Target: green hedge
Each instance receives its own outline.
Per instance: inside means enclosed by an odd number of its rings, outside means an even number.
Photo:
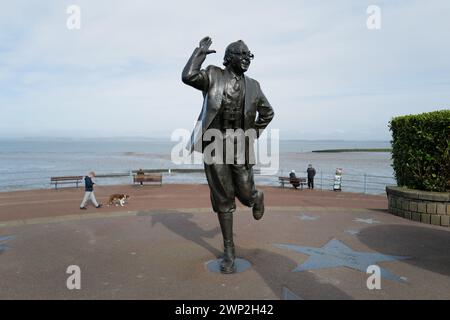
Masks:
[[[390,129],[393,137],[392,144],[392,150],[393,166],[398,185],[414,189],[429,191],[437,191],[441,192],[450,191],[450,110],[442,110],[433,112],[416,115],[410,115],[393,118],[389,124]]]

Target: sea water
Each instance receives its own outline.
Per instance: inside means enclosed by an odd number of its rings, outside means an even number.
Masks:
[[[202,169],[202,165],[175,165],[171,160],[171,150],[178,143],[163,139],[116,138],[112,139],[0,139],[0,191],[45,188],[50,188],[50,177],[55,176],[84,175],[93,170],[98,174],[125,173],[139,169],[164,169],[189,168]],[[295,170],[298,176],[304,176],[308,164],[312,164],[317,172],[315,181],[317,187],[328,189],[331,185],[336,168],[342,168],[344,185],[347,177],[347,191],[378,193],[384,192],[384,184],[394,184],[391,155],[389,152],[356,152],[334,153],[316,153],[310,151],[329,149],[347,149],[362,148],[367,149],[390,148],[390,141],[325,141],[281,140],[279,144],[279,172],[270,176],[256,175],[256,184],[278,185],[278,175],[287,176],[291,170]],[[173,173],[163,175],[164,183],[207,183],[203,173]],[[130,175],[125,177],[96,179],[99,184],[114,184],[131,183]],[[364,186],[364,179],[375,182],[372,186],[375,192]]]

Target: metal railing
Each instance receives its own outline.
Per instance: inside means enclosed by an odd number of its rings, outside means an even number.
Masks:
[[[385,194],[386,186],[393,185],[397,185],[396,179],[391,176],[371,175],[366,173],[360,174],[347,174],[343,173],[341,177],[341,190],[345,192],[353,192],[367,194]],[[322,190],[333,190],[335,175],[331,173],[325,173],[322,171],[317,171],[314,181],[315,188]],[[306,177],[307,175],[306,171],[295,172],[298,177]],[[281,171],[280,176],[289,176],[289,172]]]
[[[50,177],[65,176],[82,176],[86,175],[88,171],[80,173],[80,170],[47,170],[43,171],[33,170],[28,170],[21,172],[2,172],[0,175],[0,191],[32,190],[33,189],[45,189],[53,187],[50,181]],[[122,171],[103,169],[101,170],[96,170],[96,175],[95,179],[102,185],[127,184],[133,183],[133,170]],[[183,183],[183,179],[172,179],[180,174],[194,174],[203,173],[204,169],[190,168],[175,168],[173,169],[167,168],[161,169],[144,169],[145,172],[162,173],[164,176],[166,183]],[[186,179],[186,183],[192,183],[198,180],[201,183],[206,183],[206,179],[203,175],[194,179]]]
[[[0,191],[7,191],[31,189],[42,189],[51,187],[50,180],[51,176],[77,176],[81,174],[75,170],[69,170],[65,171],[61,170],[31,171],[21,172],[4,172],[0,174]],[[365,174],[347,174],[343,173],[341,181],[342,191],[369,194],[383,194],[387,185],[396,185],[396,181],[394,177]],[[158,172],[163,174],[163,179],[164,183],[207,183],[202,168],[191,168],[187,169],[179,168],[167,169],[145,169],[144,172]],[[127,184],[132,183],[133,170],[129,170],[120,172],[105,169],[97,172],[96,179],[100,180],[101,184],[107,185],[118,184]],[[325,190],[333,190],[334,180],[334,173],[318,171],[314,180],[316,189]],[[262,184],[276,186],[278,185],[278,176],[289,176],[289,171],[280,171],[278,175],[274,176],[265,176],[259,175],[259,170],[255,169],[255,176],[259,178],[257,182]],[[306,171],[297,171],[297,177],[306,177]]]

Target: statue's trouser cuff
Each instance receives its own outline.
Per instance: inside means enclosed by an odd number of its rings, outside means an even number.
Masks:
[[[258,196],[254,181],[253,168],[245,165],[221,164],[204,164],[205,172],[210,190],[210,196],[212,205],[214,212],[221,214],[226,213],[233,213],[236,209],[235,197],[237,197],[242,204],[248,207],[253,207]]]

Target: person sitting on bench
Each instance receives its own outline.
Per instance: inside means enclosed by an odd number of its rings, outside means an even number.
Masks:
[[[289,175],[290,179],[290,183],[292,184],[295,189],[297,189],[300,185],[300,183],[296,176],[295,171],[296,170],[291,170],[290,174]]]
[[[145,177],[145,173],[143,169],[139,169],[137,172],[137,177],[139,178],[143,178]],[[140,183],[141,186],[143,186],[143,180],[141,180]]]

